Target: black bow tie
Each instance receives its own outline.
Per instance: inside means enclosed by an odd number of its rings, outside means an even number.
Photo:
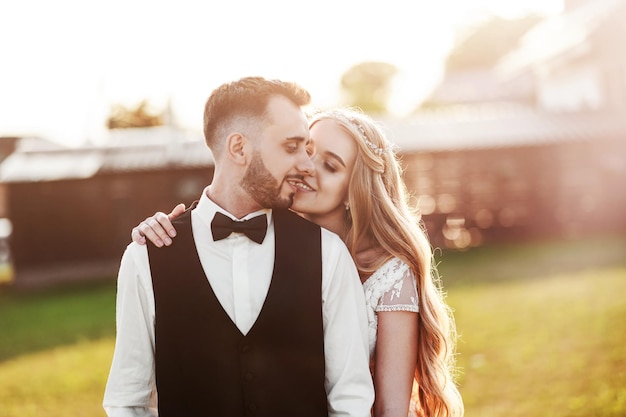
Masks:
[[[257,243],[262,243],[266,234],[267,226],[267,217],[265,214],[246,220],[240,221],[236,221],[217,211],[211,223],[211,228],[214,241],[220,240],[226,238],[233,232],[243,233],[249,238]]]

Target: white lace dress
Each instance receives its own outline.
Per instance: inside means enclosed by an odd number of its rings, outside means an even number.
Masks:
[[[370,357],[373,358],[375,352],[377,332],[377,313],[388,311],[407,311],[416,313],[419,311],[417,290],[414,275],[407,264],[398,258],[392,258],[384,264],[369,277],[363,284],[367,309],[369,328],[369,337]]]
[[[384,264],[369,277],[363,284],[367,309],[369,328],[369,336],[370,358],[373,359],[375,354],[377,331],[377,313],[388,311],[406,311],[418,313],[419,309],[418,297],[414,275],[407,264],[398,258],[392,258]],[[409,417],[417,415],[410,410]],[[411,410],[414,406],[412,401]]]

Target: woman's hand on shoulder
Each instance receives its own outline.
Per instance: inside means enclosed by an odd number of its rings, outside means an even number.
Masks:
[[[168,214],[158,212],[147,218],[131,230],[131,237],[134,242],[144,245],[147,239],[158,247],[167,246],[171,245],[172,240],[176,235],[176,231],[171,222],[174,219],[184,212],[186,208],[184,203],[180,203]]]

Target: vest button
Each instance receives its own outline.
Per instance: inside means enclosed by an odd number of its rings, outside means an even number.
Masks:
[[[257,410],[257,408],[258,408],[256,404],[252,402],[250,402],[249,404],[248,402],[248,407],[247,407],[249,411],[253,411],[253,412]]]
[[[250,372],[247,372],[244,377],[245,380],[249,382],[253,380],[254,378],[254,374]]]
[[[246,353],[250,351],[251,349],[250,345],[246,345],[248,344],[241,346],[241,351],[244,353]]]

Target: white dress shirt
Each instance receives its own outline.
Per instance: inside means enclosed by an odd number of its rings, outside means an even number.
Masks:
[[[374,397],[373,386],[369,369],[368,328],[363,291],[356,268],[346,247],[339,237],[326,229],[322,229],[322,300],[326,373],[325,385],[330,416],[369,416]],[[155,310],[151,276],[146,246],[131,242],[122,257],[118,278],[116,321],[117,331],[115,350],[104,397],[103,405],[109,417],[123,417],[156,416],[157,399],[155,382],[154,357],[155,340],[154,335]],[[236,219],[209,199],[205,190],[191,216],[192,227],[195,243],[203,269],[214,292],[225,311],[243,334],[247,334],[258,317],[268,291],[274,266],[274,229],[271,210],[267,209],[247,215],[243,220],[265,213],[268,217],[268,231],[262,244],[257,244],[240,233],[234,233],[225,239],[213,242],[210,223],[217,211]]]

